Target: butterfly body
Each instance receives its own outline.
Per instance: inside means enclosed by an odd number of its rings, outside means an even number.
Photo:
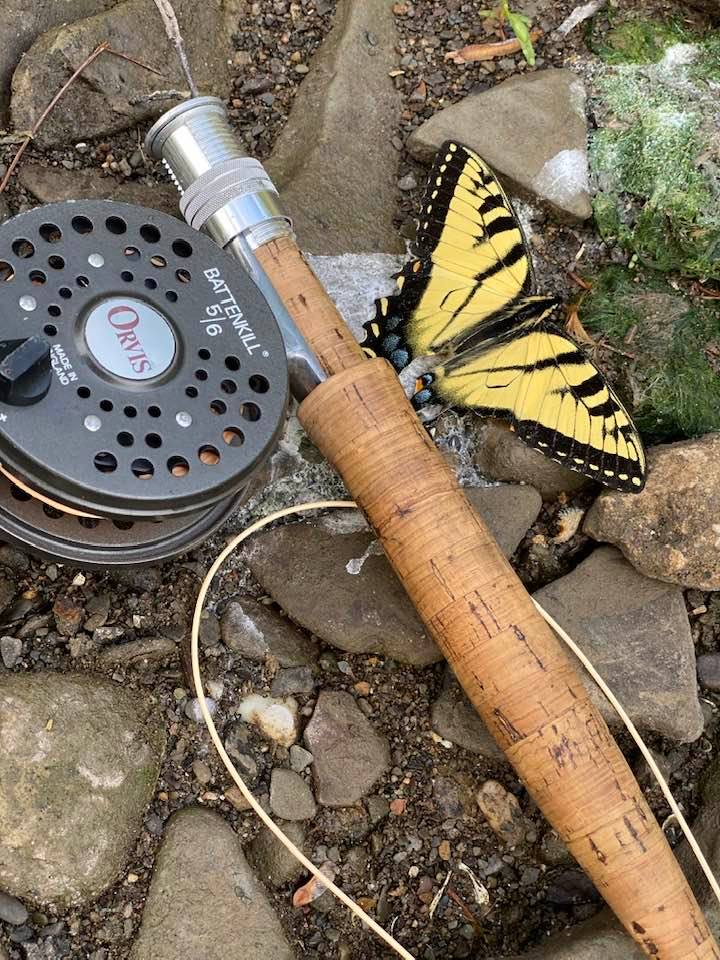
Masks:
[[[376,301],[376,314],[365,326],[364,348],[369,355],[386,357],[399,373],[423,358],[425,370],[417,378],[413,402],[417,409],[431,403],[462,408],[507,421],[525,442],[566,466],[618,489],[640,491],[644,485],[645,461],[642,443],[625,409],[592,362],[551,318],[560,303],[552,297],[536,294],[532,264],[523,233],[509,201],[492,172],[476,153],[450,140],[439,150],[426,191],[413,257],[397,275],[397,293]]]

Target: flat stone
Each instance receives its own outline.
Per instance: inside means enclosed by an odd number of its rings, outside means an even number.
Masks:
[[[15,71],[12,81],[11,115],[14,129],[29,130],[46,106],[49,98],[80,65],[91,51],[110,37],[114,48],[162,71],[162,77],[128,61],[108,54],[101,54],[68,90],[41,128],[36,141],[46,146],[70,143],[116,132],[159,115],[173,105],[173,101],[134,102],[158,89],[187,90],[177,59],[169,46],[154,0],[125,0],[86,18],[51,28],[34,42]],[[173,4],[184,40],[195,81],[204,93],[226,97],[230,82],[228,61],[232,51],[232,32],[236,25],[237,7],[231,0],[207,0],[201,6],[192,0],[174,0]]]
[[[304,872],[304,867],[271,832],[264,826],[247,848],[247,855],[259,878],[265,883],[277,888],[298,880]],[[304,852],[303,847],[306,832],[301,822],[286,822],[276,821],[278,825],[294,844]]]
[[[698,677],[700,684],[704,689],[715,692],[720,691],[720,654],[716,653],[705,654],[697,658],[697,665]]]
[[[111,176],[104,176],[97,170],[87,169],[70,171],[37,164],[26,164],[21,166],[18,175],[21,184],[41,203],[49,203],[81,199],[105,199],[133,204],[159,210],[170,215],[179,216],[179,195],[177,190],[169,184],[158,184],[148,185],[134,181],[120,181]]]
[[[93,15],[98,12],[109,9],[116,0],[63,0],[62,4],[53,0],[36,0],[30,5],[22,0],[4,0],[2,7],[3,27],[3,37],[0,46],[0,127],[5,126],[10,102],[9,95],[12,75],[23,53],[27,51],[37,37],[53,27]]]
[[[379,252],[404,252],[404,245],[393,223],[397,197],[396,189],[398,154],[391,142],[400,116],[400,101],[388,73],[396,64],[397,35],[392,11],[385,0],[339,0],[332,29],[312,60],[308,74],[296,96],[290,116],[266,165],[292,218],[301,248],[311,253],[325,254]]]
[[[386,739],[377,732],[358,707],[350,693],[323,691],[319,696],[313,715],[305,731],[305,741],[314,758],[313,767],[317,799],[323,805],[335,807],[349,806],[358,802],[390,766],[390,751]]]
[[[317,644],[298,629],[293,623],[265,605],[250,597],[243,597],[229,603],[223,613],[221,620],[221,637],[226,646],[253,661],[262,662],[271,657],[285,668],[306,666],[314,662],[319,654]]]
[[[297,744],[295,744],[289,748],[291,768],[297,773],[303,772],[313,761],[313,756],[309,751]]]
[[[2,636],[0,639],[0,657],[4,665],[9,669],[15,666],[22,653],[22,641],[18,638],[10,636]]]
[[[304,666],[280,669],[273,679],[271,686],[271,695],[280,697],[292,694],[311,694],[315,685],[313,673],[310,667]]]
[[[10,896],[6,893],[0,892],[0,920],[11,925],[16,926],[24,924],[28,917],[28,911],[24,904],[15,897]]]
[[[168,662],[178,658],[178,646],[169,638],[159,637],[148,637],[111,646],[103,650],[97,657],[97,663],[117,665],[145,670]]]
[[[490,479],[528,484],[535,488],[546,501],[554,500],[560,493],[573,493],[588,486],[590,482],[587,478],[558,464],[527,445],[505,424],[498,421],[478,418],[471,426],[474,449],[473,460],[479,472]]]
[[[591,661],[638,727],[683,742],[696,740],[703,730],[703,715],[698,699],[694,647],[682,592],[680,588],[642,576],[614,548],[604,547],[596,550],[571,573],[538,591],[534,597],[569,634]],[[610,724],[620,724],[617,715],[591,680],[586,676],[586,682],[594,702]]]
[[[408,150],[418,160],[429,163],[445,139],[454,139],[477,151],[512,190],[539,198],[565,217],[582,220],[591,216],[586,138],[585,90],[581,80],[572,70],[549,68],[522,76],[514,76],[486,91],[468,96],[433,115],[411,134],[407,143]]]
[[[497,486],[487,487],[465,488],[464,492],[472,504],[484,519],[504,554],[509,558],[515,551],[540,512],[542,505],[542,498],[534,487],[514,484],[505,484]]]
[[[467,698],[448,667],[444,689],[433,705],[431,712],[432,729],[441,737],[475,754],[497,761],[505,761],[505,755],[491,735],[477,712]]]
[[[297,772],[283,768],[274,768],[271,775],[270,794],[270,803],[273,813],[277,816],[288,821],[302,821],[312,819],[316,812],[316,805],[309,785]]]
[[[180,956],[201,957],[205,960],[234,960],[238,957],[269,958],[276,960],[294,960],[294,955],[263,889],[244,856],[237,835],[219,814],[195,806],[174,814],[168,822],[144,910],[141,929],[130,955],[130,960],[176,960]]]
[[[440,651],[425,631],[420,619],[374,537],[367,529],[343,533],[325,522],[288,524],[257,536],[244,553],[254,577],[282,608],[309,632],[349,653],[379,653],[419,667],[441,659]],[[466,488],[468,499],[482,515],[507,556],[511,555],[538,514],[543,501],[532,487],[509,486]],[[254,659],[263,659],[263,642],[259,637],[275,625],[275,614],[256,602],[243,600],[239,610],[235,603],[229,604],[221,623],[226,644]]]
[[[414,609],[384,556],[377,552],[370,532],[336,533],[321,523],[291,523],[260,534],[252,541],[244,554],[253,575],[273,598],[296,622],[323,640],[351,653],[371,652],[388,656],[405,663],[423,666],[441,659],[440,651],[426,633]],[[348,564],[358,573],[349,573]]]
[[[131,853],[142,826],[143,817],[154,790],[165,738],[152,702],[138,691],[127,691],[118,685],[91,675],[36,673],[27,675],[9,674],[0,677],[0,788],[0,888],[14,896],[36,904],[79,905],[97,897],[116,880]]]
[[[698,439],[653,447],[648,452],[647,484],[640,494],[626,496],[614,491],[604,491],[587,514],[584,531],[597,540],[609,542],[619,547],[633,566],[647,576],[701,590],[720,590],[720,434],[709,434]]]

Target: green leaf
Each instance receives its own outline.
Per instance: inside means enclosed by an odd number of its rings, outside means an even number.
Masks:
[[[530,20],[527,16],[512,12],[508,10],[507,15],[508,22],[520,44],[524,56],[527,62],[531,65],[535,65],[535,54],[529,30]]]

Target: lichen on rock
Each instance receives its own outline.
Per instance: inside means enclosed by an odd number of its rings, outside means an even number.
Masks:
[[[631,27],[636,33],[642,27],[636,22],[624,25],[625,33],[614,37],[628,41],[603,50],[607,62],[600,66],[596,79],[595,111],[599,123],[590,145],[591,170],[596,191],[592,206],[601,235],[635,254],[644,265],[663,272],[677,271],[690,276],[720,278],[720,215],[717,202],[720,195],[720,139],[717,134],[716,108],[720,77],[717,37],[712,36],[692,42],[677,42],[678,34],[666,27],[651,34],[648,26],[643,44],[630,45]],[[621,55],[639,57],[641,62],[618,62]]]
[[[622,351],[611,359],[622,361],[622,371],[618,379],[618,389],[632,407],[635,420],[647,440],[658,442],[693,437],[720,429],[720,302],[712,300],[693,302],[660,277],[645,277],[623,267],[609,266],[593,279],[593,289],[582,305],[582,322],[591,332],[603,334],[611,346]]]

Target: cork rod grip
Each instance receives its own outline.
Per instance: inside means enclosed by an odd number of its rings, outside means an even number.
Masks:
[[[335,468],[375,529],[391,563],[429,631],[454,670],[465,691],[541,809],[639,946],[656,960],[720,960],[720,952],[697,903],[631,771],[576,672],[482,521],[467,501],[451,471],[418,420],[390,366],[383,360],[367,361],[292,240],[282,240],[259,249],[260,260],[299,327],[331,376],[302,402],[298,416],[309,435]]]
[[[300,420],[312,439],[336,469],[378,533],[390,561],[421,616],[471,700],[539,806],[631,934],[648,955],[665,960],[699,960],[720,955],[684,877],[625,760],[579,678],[481,519],[474,512],[412,410],[389,364],[375,359],[335,376],[311,393],[300,407]]]

